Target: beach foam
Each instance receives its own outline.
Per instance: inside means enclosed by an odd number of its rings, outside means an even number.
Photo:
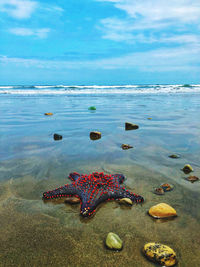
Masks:
[[[15,86],[0,86],[0,94],[26,95],[65,95],[88,94],[166,94],[189,93],[200,93],[200,85],[182,85],[177,85],[118,85],[114,86],[114,85],[110,86],[106,85],[69,85],[71,86],[65,85],[49,85]]]

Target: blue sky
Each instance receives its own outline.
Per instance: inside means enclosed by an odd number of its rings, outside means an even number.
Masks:
[[[164,83],[200,83],[200,0],[65,0],[39,0],[0,0],[0,84],[121,84]]]

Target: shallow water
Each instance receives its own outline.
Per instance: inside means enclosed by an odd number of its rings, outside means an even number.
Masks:
[[[170,246],[176,251],[180,267],[200,266],[199,256],[200,242],[199,237],[200,227],[199,223],[200,219],[199,201],[200,182],[191,183],[186,180],[187,175],[180,170],[187,162],[193,166],[195,175],[200,177],[200,138],[199,108],[200,94],[141,95],[109,95],[103,94],[51,96],[33,95],[0,95],[0,216],[0,266],[127,266],[155,266],[142,255],[141,250],[144,244],[151,241],[160,242]],[[127,178],[125,182],[127,189],[144,196],[145,200],[144,204],[131,207],[123,206],[116,202],[103,203],[91,219],[82,219],[79,214],[79,204],[74,205],[66,204],[61,201],[44,203],[41,199],[43,191],[55,188],[69,182],[67,175],[74,170],[82,173],[90,173],[94,171],[103,171],[107,173],[123,173]],[[155,220],[148,216],[147,212],[150,207],[161,202],[165,202],[173,206],[177,211],[178,217],[167,221]],[[109,231],[117,233],[125,243],[122,252],[114,252],[106,249],[104,243],[106,236]],[[153,194],[153,189],[165,181],[174,185],[174,190],[162,196]],[[138,124],[140,128],[134,131],[125,131],[124,126],[125,120]],[[95,141],[91,141],[88,134],[93,130],[102,131],[102,139]],[[53,141],[53,133],[63,134],[63,141]],[[120,148],[122,143],[130,144],[135,148],[125,151]],[[180,159],[172,159],[167,156],[173,153],[181,155]],[[96,106],[97,110],[93,112],[88,110],[88,106]],[[53,116],[49,117],[42,115],[46,112],[54,112]]]

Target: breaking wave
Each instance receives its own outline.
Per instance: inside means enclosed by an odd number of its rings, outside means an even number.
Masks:
[[[15,86],[0,86],[0,94],[26,95],[60,95],[91,94],[161,94],[194,93],[200,93],[200,84],[193,85],[187,84],[182,85],[177,85],[110,85],[112,86],[106,85],[42,85],[20,86],[21,85]]]

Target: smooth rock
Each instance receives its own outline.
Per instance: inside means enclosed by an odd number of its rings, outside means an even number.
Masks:
[[[132,148],[134,147],[128,144],[122,144],[121,147],[123,150],[127,150]]]
[[[125,130],[135,130],[139,128],[139,126],[138,125],[127,122],[125,124]]]
[[[119,199],[119,203],[122,204],[134,205],[133,204],[133,203],[131,199],[127,198],[121,198],[123,199]]]
[[[173,155],[169,155],[169,157],[175,159],[176,158],[180,158],[180,156],[175,154],[171,154]]]
[[[162,265],[163,266],[173,266],[177,263],[176,254],[173,249],[168,246],[159,243],[151,242],[153,243],[148,243],[144,245],[143,251],[146,257],[152,261],[153,261]]]
[[[106,241],[106,245],[109,249],[116,250],[121,250],[123,246],[123,243],[119,236],[117,234],[110,232],[107,236]]]
[[[164,192],[172,191],[174,187],[171,185],[167,183],[163,183],[165,184],[161,184],[160,187],[161,188],[165,191]]]
[[[164,191],[163,188],[156,188],[154,191],[155,194],[160,195],[164,195]]]
[[[156,205],[151,207],[149,210],[149,215],[155,218],[165,218],[177,216],[176,210],[172,207],[169,205],[165,203],[160,203]]]
[[[75,204],[80,203],[80,199],[76,197],[67,197],[65,201],[66,203]]]
[[[90,133],[90,139],[93,140],[97,140],[101,138],[101,132],[95,131],[91,132]]]
[[[62,135],[60,135],[55,133],[53,137],[55,141],[62,140]]]
[[[47,116],[52,116],[54,114],[50,112],[46,113],[43,114]]]
[[[193,171],[193,169],[191,165],[190,164],[186,164],[183,168],[182,171],[187,174]]]
[[[187,180],[191,182],[192,183],[193,183],[199,180],[199,178],[195,176],[190,176],[186,178],[188,179]]]
[[[96,110],[96,107],[94,106],[92,106],[87,109],[89,110]]]

